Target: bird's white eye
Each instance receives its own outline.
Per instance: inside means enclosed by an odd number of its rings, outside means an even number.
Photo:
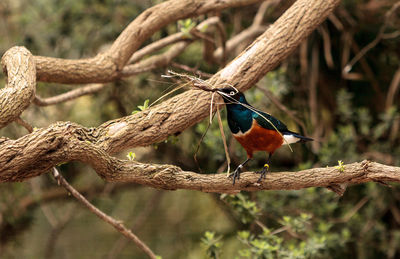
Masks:
[[[233,95],[235,95],[235,93],[236,92],[232,91],[228,94]]]

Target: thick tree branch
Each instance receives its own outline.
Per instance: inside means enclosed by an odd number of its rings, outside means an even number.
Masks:
[[[37,73],[37,80],[40,81],[66,83],[101,83],[113,81],[120,77],[120,73],[132,55],[142,44],[147,39],[154,33],[169,23],[185,18],[207,13],[211,11],[217,11],[226,8],[252,4],[261,0],[195,0],[189,1],[171,0],[159,4],[146,10],[133,21],[127,27],[120,35],[106,52],[100,53],[95,57],[86,59],[73,60],[36,56],[35,57]]]
[[[32,99],[34,98],[36,89],[36,72],[34,60],[32,55],[25,47],[13,47],[4,54],[1,62],[4,74],[7,76],[7,81],[5,87],[0,90],[0,129],[19,117],[22,112],[28,107]]]
[[[286,172],[272,173],[268,174],[265,180],[260,183],[256,183],[260,175],[253,173],[243,173],[239,181],[233,186],[231,179],[227,178],[225,174],[199,174],[182,170],[178,167],[165,165],[160,166],[150,165],[143,165],[125,161],[118,160],[111,164],[108,162],[103,165],[96,168],[97,172],[101,171],[103,166],[107,165],[108,169],[103,171],[103,177],[109,181],[131,181],[162,189],[184,189],[197,190],[207,192],[225,192],[227,193],[238,192],[242,190],[250,191],[267,190],[294,190],[312,187],[327,187],[340,184],[358,184],[366,182],[400,182],[400,168],[381,164],[365,160],[361,162],[345,165],[343,172],[335,167],[314,168],[297,172]]]
[[[207,116],[210,98],[209,94],[198,90],[191,90],[170,99],[161,104],[139,113],[107,122],[96,128],[84,128],[79,125],[67,122],[56,123],[15,140],[0,138],[0,182],[21,181],[45,173],[57,164],[75,160],[90,164],[98,174],[109,181],[134,182],[158,188],[174,189],[180,188],[220,192],[234,192],[239,190],[280,189],[292,189],[328,185],[325,179],[335,182],[337,175],[327,178],[327,173],[320,179],[309,172],[319,172],[318,169],[305,172],[304,176],[312,177],[301,181],[298,177],[290,178],[291,173],[284,173],[275,179],[277,174],[272,174],[259,186],[255,185],[257,176],[250,174],[244,174],[240,182],[235,186],[223,175],[201,175],[184,171],[177,167],[169,165],[151,165],[128,161],[122,161],[109,155],[133,146],[144,146],[164,140],[170,135],[181,132]],[[258,81],[270,70],[276,66],[293,51],[307,35],[321,23],[339,2],[339,0],[298,0],[263,34],[247,49],[233,61],[208,81],[211,86],[218,86],[228,82],[242,90],[248,89]],[[193,1],[204,3],[195,10],[190,6],[191,14],[206,12],[216,1]],[[150,27],[150,31],[156,27],[149,25],[144,16],[152,17],[152,12],[145,12],[134,21],[138,20]],[[115,55],[116,65],[121,64],[129,59],[131,52],[127,57],[120,53]],[[116,41],[126,47],[127,42],[121,38]],[[228,3],[232,4],[232,0],[227,2],[218,2],[217,6]],[[93,64],[86,63],[91,68],[84,73],[90,72]],[[50,68],[51,77],[57,77]],[[74,71],[70,72],[69,76],[75,77]],[[165,20],[170,21],[171,17],[167,16]],[[244,1],[233,1],[238,4]],[[100,69],[95,73],[102,73]],[[73,65],[74,69],[80,67]]]
[[[14,155],[10,158],[2,154],[0,149],[0,167],[4,168],[0,175],[0,182],[13,181],[19,181],[45,172],[58,163],[75,160],[90,164],[105,180],[113,182],[133,182],[157,188],[168,189],[186,189],[210,192],[220,192],[233,193],[242,190],[250,191],[263,190],[281,190],[298,189],[312,187],[328,187],[343,184],[357,184],[370,181],[381,182],[400,182],[400,168],[367,161],[345,165],[343,170],[333,167],[317,168],[294,172],[269,173],[265,181],[257,184],[258,175],[253,173],[243,173],[240,180],[233,186],[231,180],[226,178],[225,174],[201,174],[185,171],[178,167],[170,165],[150,165],[127,160],[122,160],[109,156],[100,148],[81,137],[80,130],[73,125],[65,125],[57,130],[64,128],[64,136],[59,132],[44,130],[38,130],[26,136],[27,140],[35,133],[39,136],[47,136],[42,142],[20,141],[8,145]],[[35,148],[37,152],[33,153],[27,158],[19,151],[23,148],[18,145],[24,143],[30,148]],[[43,150],[43,146],[47,146],[48,141],[53,141],[52,150]],[[32,168],[32,163],[24,162],[29,158],[36,159],[36,167]],[[20,163],[25,163],[22,169]]]
[[[243,173],[241,179],[235,185],[223,174],[201,174],[185,171],[178,167],[169,165],[144,164],[127,160],[120,160],[109,155],[101,148],[102,144],[95,140],[95,136],[87,133],[91,130],[82,128],[75,124],[65,123],[58,123],[52,127],[38,130],[17,140],[6,140],[0,144],[0,182],[21,181],[31,177],[45,173],[54,166],[62,162],[79,161],[90,164],[105,180],[113,182],[133,182],[157,188],[168,189],[188,189],[209,192],[222,192],[233,193],[242,190],[250,191],[261,190],[298,189],[317,186],[328,187],[346,183],[355,184],[371,181],[382,182],[400,182],[400,168],[398,167],[384,165],[368,161],[346,165],[342,171],[335,167],[317,168],[305,170],[298,172],[269,173],[265,181],[257,183],[258,175],[253,173]]]

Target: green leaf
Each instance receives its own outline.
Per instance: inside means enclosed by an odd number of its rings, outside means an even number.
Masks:
[[[129,152],[127,155],[128,160],[132,160],[131,161],[135,159],[136,158],[136,154],[132,152]]]
[[[141,111],[143,111],[147,109],[148,109],[149,105],[149,99],[147,99],[143,102],[145,103],[142,105],[137,106],[139,110],[134,110],[131,114],[133,115]]]

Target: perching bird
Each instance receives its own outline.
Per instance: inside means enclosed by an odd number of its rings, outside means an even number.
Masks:
[[[260,111],[248,104],[243,93],[233,88],[229,87],[218,89],[215,91],[222,96],[227,108],[227,119],[230,130],[237,141],[243,146],[247,153],[247,160],[240,164],[237,168],[231,175],[233,178],[233,184],[235,184],[235,180],[240,178],[240,174],[243,167],[245,165],[252,159],[253,152],[258,151],[264,151],[268,153],[268,157],[267,162],[260,172],[256,172],[261,174],[258,182],[260,182],[265,176],[269,168],[269,160],[276,149],[285,144],[290,144],[300,142],[312,141],[313,139],[299,135],[299,134],[289,131],[286,125],[269,114]]]

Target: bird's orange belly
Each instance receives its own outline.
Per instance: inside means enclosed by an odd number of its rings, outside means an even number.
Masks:
[[[234,136],[239,143],[245,148],[249,157],[252,157],[253,151],[265,151],[269,153],[272,153],[283,144],[283,138],[278,131],[266,129],[262,127],[254,120],[251,128],[246,133],[242,134],[234,134]]]

